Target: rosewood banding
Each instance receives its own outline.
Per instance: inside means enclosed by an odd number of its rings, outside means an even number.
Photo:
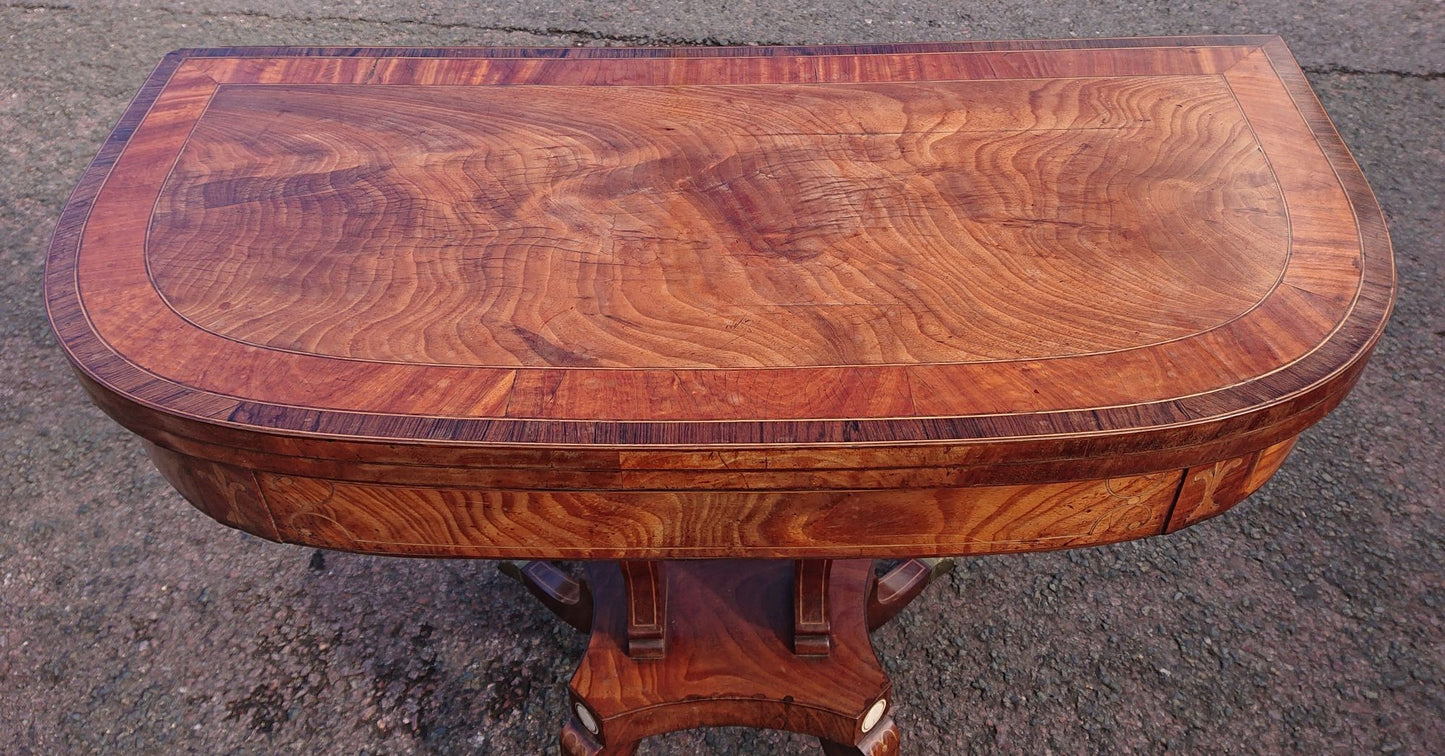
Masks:
[[[1299,435],[1344,400],[1381,335],[1396,293],[1392,251],[1377,202],[1284,43],[1275,36],[704,49],[226,48],[172,52],[144,84],[65,205],[47,256],[45,298],[51,325],[83,388],[106,414],[142,437],[153,463],[186,499],[218,522],[276,541],[376,554],[533,560],[504,568],[569,625],[591,633],[560,744],[566,754],[631,754],[642,737],[694,725],[779,727],[818,736],[827,754],[897,754],[890,688],[867,639],[942,571],[941,557],[1081,547],[1171,533],[1221,514],[1262,486],[1283,463]],[[582,583],[549,559],[593,559]],[[909,560],[875,580],[871,558]]]

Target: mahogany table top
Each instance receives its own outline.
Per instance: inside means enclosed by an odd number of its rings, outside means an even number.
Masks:
[[[291,540],[274,521],[285,486],[397,483],[576,492],[892,490],[1051,483],[1182,470],[1283,445],[1343,399],[1381,332],[1395,292],[1390,246],[1376,201],[1282,41],[1270,36],[1073,41],[712,49],[246,48],[178,51],[167,56],[136,97],[67,205],[50,250],[45,296],[59,340],[97,403],[165,454],[287,476],[258,486],[271,509],[264,534]]]

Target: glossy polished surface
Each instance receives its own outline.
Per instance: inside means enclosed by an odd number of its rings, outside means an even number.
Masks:
[[[191,324],[227,339],[300,353],[395,363],[547,368],[723,368],[930,364],[1061,357],[1137,348],[1200,334],[1237,318],[1270,294],[1289,260],[1288,225],[1280,187],[1225,82],[1179,76],[868,84],[534,87],[223,86],[214,92],[159,195],[145,251],[150,278],[165,300]]]
[[[47,302],[60,339],[98,404],[153,444],[153,456],[177,487],[219,519],[272,538],[361,550],[421,554],[629,557],[944,554],[1073,546],[1162,533],[1222,511],[1268,479],[1297,434],[1335,406],[1354,383],[1387,318],[1395,287],[1389,243],[1374,198],[1279,39],[1236,37],[705,50],[228,49],[175,52],[159,67],[82,181],[57,230],[47,273]]]

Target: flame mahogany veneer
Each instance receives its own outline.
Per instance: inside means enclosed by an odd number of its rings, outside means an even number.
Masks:
[[[1164,534],[1222,512],[1266,482],[1300,433],[1339,403],[1356,380],[1387,319],[1395,291],[1391,250],[1377,202],[1282,41],[1272,36],[772,48],[572,49],[233,48],[171,53],[137,95],[66,205],[49,253],[45,292],[52,324],[85,389],[108,414],[143,437],[156,466],[190,501],[217,520],[273,540],[370,553],[507,558],[624,560],[621,574],[660,591],[611,652],[666,667],[667,581],[696,587],[706,570],[636,561],[688,558],[796,558],[796,658],[831,659],[866,642],[863,572],[816,560],[946,556],[1072,547]],[[823,735],[837,753],[897,748],[891,720],[869,733],[784,719],[759,718]],[[628,738],[710,719],[696,712],[627,729]],[[625,749],[582,731],[574,718],[569,750]],[[604,593],[625,595],[607,568],[591,576]],[[542,594],[578,592],[556,574]],[[793,580],[792,568],[736,583]]]

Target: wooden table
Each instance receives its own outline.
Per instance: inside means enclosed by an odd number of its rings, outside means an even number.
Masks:
[[[1395,290],[1390,246],[1376,201],[1283,43],[1274,36],[737,49],[206,49],[169,54],[130,106],[65,208],[49,254],[45,292],[53,327],[91,398],[144,441],[154,463],[185,497],[216,520],[276,541],[379,554],[588,561],[583,581],[542,560],[508,569],[591,642],[571,684],[574,714],[561,736],[567,754],[629,753],[640,738],[667,730],[724,723],[816,734],[830,753],[896,753],[890,687],[867,638],[946,565],[926,558],[1074,547],[1166,534],[1220,513],[1259,487],[1282,463],[1297,435],[1342,401],[1383,329]],[[873,558],[908,559],[878,579]]]

